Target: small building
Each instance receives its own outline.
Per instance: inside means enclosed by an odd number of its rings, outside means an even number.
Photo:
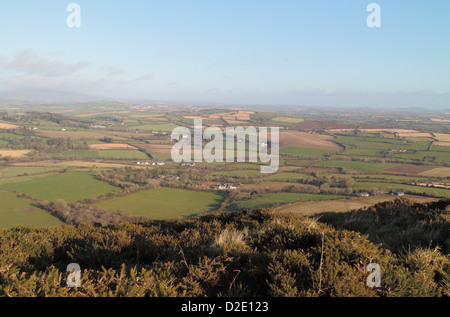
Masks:
[[[236,190],[237,188],[237,186],[228,184],[226,183],[222,184],[212,187],[215,189],[218,190]]]
[[[399,192],[394,193],[394,195],[399,196],[403,196],[406,194],[402,191],[397,191]]]
[[[181,166],[184,167],[195,167],[196,165],[196,163],[189,162],[187,163],[182,163]]]
[[[362,193],[357,193],[356,196],[361,197],[368,197],[371,195],[367,192],[360,192]]]

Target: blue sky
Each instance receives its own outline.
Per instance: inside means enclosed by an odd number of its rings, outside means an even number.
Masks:
[[[450,0],[417,1],[309,0],[139,0],[121,1],[3,0],[0,11],[0,90],[29,87],[69,91],[114,98],[154,99],[172,101],[204,101],[249,104],[288,104],[314,106],[429,107],[450,108]],[[369,28],[366,23],[367,15],[366,6],[374,1],[381,6],[381,28]],[[68,28],[66,7],[73,1],[81,6],[81,28]]]

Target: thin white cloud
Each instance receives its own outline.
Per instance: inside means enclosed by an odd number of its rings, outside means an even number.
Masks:
[[[116,66],[110,65],[104,65],[102,68],[103,71],[105,71],[107,76],[112,76],[119,75],[124,73],[124,69]]]
[[[17,52],[11,61],[3,61],[1,65],[2,65],[4,69],[21,73],[31,75],[37,75],[49,78],[70,76],[82,69],[86,68],[90,64],[89,62],[67,63],[56,60],[51,60],[47,58],[40,57],[37,53],[30,49]]]
[[[151,80],[153,79],[153,75],[152,74],[148,74],[143,76],[142,76],[135,79],[135,81],[146,81]]]

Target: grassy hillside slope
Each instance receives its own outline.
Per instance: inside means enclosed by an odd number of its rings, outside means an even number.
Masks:
[[[450,262],[447,245],[449,225],[449,201],[419,206],[400,200],[389,206],[380,206],[372,210],[341,215],[339,219],[328,216],[328,225],[314,219],[281,214],[268,210],[210,215],[184,220],[131,223],[124,222],[106,226],[88,224],[42,229],[28,227],[0,230],[0,296],[207,296],[289,296],[337,297],[358,296],[449,296]],[[66,286],[67,266],[71,263],[78,263],[81,268],[81,287],[72,289]],[[375,262],[381,267],[381,288],[371,288],[365,285],[368,277],[367,266]],[[397,240],[398,230],[403,226],[413,234],[421,228],[427,233],[420,236],[409,234]],[[440,237],[432,242],[421,241],[427,237]],[[346,230],[345,226],[368,234]],[[396,244],[391,243],[391,237],[395,238]]]

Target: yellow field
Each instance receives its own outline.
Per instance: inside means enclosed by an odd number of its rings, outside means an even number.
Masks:
[[[450,120],[444,119],[440,119],[435,118],[431,119],[431,121],[436,122],[450,123]]]
[[[281,206],[275,209],[278,212],[299,214],[309,216],[326,212],[346,212],[357,209],[368,207],[384,201],[391,201],[397,199],[397,196],[383,195],[384,196],[361,197],[355,197],[351,200],[343,199],[325,201],[299,202]],[[411,195],[406,195],[402,197],[415,201],[420,202],[436,201],[440,199]]]
[[[450,134],[438,133],[434,133],[434,138],[440,142],[450,142]]]
[[[221,118],[231,125],[239,125],[246,124],[251,120],[250,115],[254,113],[246,111],[245,111],[237,111],[239,112],[231,113],[230,113],[224,116]]]
[[[184,116],[184,118],[188,119],[192,119],[215,120],[219,120],[223,119],[223,120],[227,121],[228,124],[235,126],[248,124],[248,123],[251,119],[250,115],[256,113],[252,111],[243,111],[239,110],[239,111],[232,112],[222,113],[211,114],[205,117],[199,116]]]
[[[433,136],[433,135],[429,133],[413,132],[401,132],[396,134],[401,137],[412,138],[419,137],[432,138]]]
[[[375,128],[373,129],[357,129],[360,131],[371,133],[383,132],[394,133],[408,133],[413,134],[420,133],[419,131],[408,129],[387,129],[379,128]],[[348,128],[344,129],[330,129],[329,131],[333,132],[346,131],[353,131],[356,129],[351,129]]]
[[[11,124],[7,123],[4,123],[0,122],[0,129],[11,129],[18,128],[18,126],[16,125]]]
[[[16,158],[21,157],[25,155],[30,152],[32,151],[30,150],[0,150],[0,156],[5,157],[11,157]]]
[[[273,121],[289,123],[299,123],[304,121],[304,119],[302,118],[284,117],[276,117],[271,120]]]
[[[450,142],[435,142],[434,141],[433,146],[449,146],[450,148]]]
[[[206,120],[209,118],[205,118],[200,116],[185,116],[182,118],[189,119],[202,119]]]
[[[437,167],[439,168],[434,168],[427,171],[425,171],[419,174],[420,175],[432,177],[450,177],[450,168],[448,167]]]

